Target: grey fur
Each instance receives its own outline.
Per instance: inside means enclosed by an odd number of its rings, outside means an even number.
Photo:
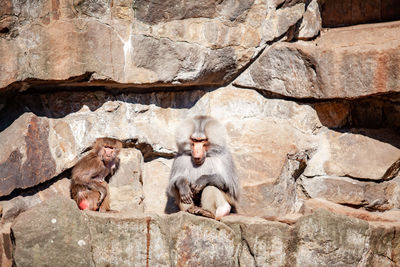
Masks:
[[[183,184],[185,178],[190,186],[200,184],[201,188],[212,185],[227,193],[233,200],[237,201],[239,197],[239,183],[234,163],[230,152],[227,147],[227,136],[225,128],[217,121],[211,117],[207,116],[197,116],[183,122],[178,128],[176,134],[176,140],[178,152],[173,164],[171,172],[169,185],[167,191],[170,196],[176,197],[180,195],[182,198],[182,192],[179,191],[179,184]],[[198,167],[192,162],[190,140],[191,138],[198,139],[202,139],[207,138],[209,142],[209,146],[204,163]]]

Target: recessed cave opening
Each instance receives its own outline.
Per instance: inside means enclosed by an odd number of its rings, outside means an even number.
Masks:
[[[398,0],[327,0],[323,1],[320,1],[321,8],[322,26],[325,27],[337,27],[368,23],[386,22],[391,21],[400,20],[400,5]]]

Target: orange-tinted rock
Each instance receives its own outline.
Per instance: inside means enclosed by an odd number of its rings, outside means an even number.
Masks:
[[[322,19],[324,27],[334,27],[366,23],[378,22],[385,21],[398,20],[400,17],[398,2],[395,0],[345,0],[339,1],[331,0],[322,1]]]
[[[55,170],[56,164],[51,154],[48,142],[49,130],[49,123],[47,119],[43,119],[36,116],[28,115],[20,118],[19,128],[10,129],[1,133],[8,142],[17,142],[11,145],[3,142],[4,151],[10,151],[9,154],[3,152],[0,164],[0,177],[2,181],[0,184],[0,196],[10,194],[15,188],[28,188],[43,182],[57,175]],[[24,139],[17,139],[21,137]],[[7,135],[12,135],[7,137]]]
[[[303,213],[306,214],[311,214],[319,209],[323,209],[328,210],[336,214],[340,214],[356,218],[363,220],[377,222],[389,222],[397,224],[400,226],[400,217],[395,213],[391,213],[396,216],[388,216],[384,214],[379,213],[369,212],[365,210],[348,207],[341,205],[322,199],[311,199],[304,202]]]
[[[400,70],[399,66],[400,58],[400,41],[398,34],[400,27],[400,22],[378,24],[364,25],[333,29],[323,32],[320,37],[311,42],[277,43],[266,49],[260,57],[243,73],[234,81],[235,85],[263,90],[285,96],[297,98],[315,98],[319,99],[340,98],[354,98],[382,93],[400,92]]]
[[[363,207],[369,210],[378,211],[382,211],[400,208],[400,202],[398,199],[397,193],[400,189],[399,179],[380,183],[359,181],[346,177],[339,177],[320,176],[316,177],[310,178],[301,177],[297,184],[301,184],[302,188],[307,195],[313,199],[320,198],[328,200],[335,203],[355,207]]]
[[[329,128],[339,128],[347,125],[349,121],[350,112],[351,112],[350,106],[348,103],[334,102],[324,102],[320,103],[316,103],[314,106],[320,120],[323,125]]]
[[[303,174],[308,177],[323,176],[344,176],[372,180],[381,181],[393,178],[393,174],[389,177],[384,175],[388,170],[398,159],[400,154],[398,134],[390,130],[380,130],[354,129],[343,132],[326,130],[321,132],[318,147],[315,153],[307,163],[307,167]]]
[[[389,144],[370,137],[368,137],[368,131],[364,131],[351,133],[340,133],[331,131],[326,135],[330,144],[330,159],[324,163],[325,170],[328,175],[339,176],[347,176],[375,180],[384,179],[384,175],[391,165],[397,161],[400,156],[400,149],[394,145]],[[397,136],[389,131],[388,133],[382,132],[381,138],[393,138],[393,142]],[[378,133],[371,131],[372,137],[374,133],[379,137],[379,131]]]
[[[11,236],[11,231],[10,226],[11,228],[11,223],[7,223],[5,224],[1,224],[0,233],[0,263],[2,267],[11,267],[13,263],[13,249]]]
[[[57,1],[43,0],[28,4],[24,2],[15,4],[7,0],[0,8],[0,12],[5,15],[0,24],[0,89],[13,83],[30,79],[61,81],[76,85],[71,77],[79,77],[88,73],[93,83],[84,82],[89,86],[95,84],[107,85],[108,81],[139,85],[145,84],[196,85],[224,84],[231,80],[233,75],[249,62],[254,53],[254,47],[259,45],[260,35],[257,28],[265,16],[259,18],[256,27],[248,26],[246,20],[247,15],[254,17],[253,0],[239,1],[234,5],[212,1],[183,1],[173,4],[167,1],[152,2],[140,1],[133,4],[128,1],[116,1],[111,4],[105,1],[94,2],[88,1]],[[176,25],[175,20],[184,20],[184,24]],[[191,19],[199,19],[198,23],[192,24]],[[164,12],[153,12],[158,8],[162,8]],[[210,19],[210,23],[203,22],[206,17]],[[180,37],[177,31],[182,31],[184,36]],[[238,24],[230,23],[238,18]]]

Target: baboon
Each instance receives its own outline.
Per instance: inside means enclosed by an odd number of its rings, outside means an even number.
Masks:
[[[118,140],[110,138],[97,138],[91,151],[76,164],[72,170],[71,188],[71,196],[76,202],[79,208],[83,210],[86,209],[103,212],[110,211],[110,200],[108,184],[105,180],[107,176],[110,176],[114,174],[119,164],[119,160],[118,156],[119,152],[122,147],[122,143]]]
[[[174,197],[180,209],[196,214],[220,220],[223,216],[228,215],[231,211],[231,207],[235,208],[239,195],[239,184],[234,163],[226,143],[226,132],[224,127],[216,120],[208,116],[197,116],[183,122],[178,128],[176,135],[176,141],[178,148],[178,152],[172,167],[168,189],[168,194]]]

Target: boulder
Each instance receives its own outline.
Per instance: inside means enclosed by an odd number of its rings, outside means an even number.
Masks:
[[[77,207],[74,201],[61,197],[57,197],[46,201],[19,215],[17,219],[13,222],[12,229],[13,235],[15,239],[15,248],[13,256],[16,266],[25,266],[29,265],[42,266],[81,266],[93,266],[91,251],[89,227],[83,214]]]
[[[133,148],[121,149],[119,156],[120,160],[119,167],[115,174],[111,177],[109,182],[110,198],[110,208],[117,211],[124,210],[131,210],[139,212],[143,212],[143,201],[144,197],[142,185],[142,171],[143,157],[139,150]]]
[[[397,141],[397,134],[389,130],[380,130],[354,129],[347,132],[342,133],[338,131],[321,131],[322,136],[319,147],[314,156],[309,162],[307,167],[304,172],[304,176],[311,177],[319,175],[342,176],[378,181],[394,178],[385,175],[391,166],[397,161],[400,156],[400,150]],[[353,164],[356,160],[357,164]]]
[[[400,41],[396,37],[400,27],[400,22],[387,23],[355,26],[347,28],[330,29],[321,33],[320,37],[310,42],[275,43],[263,51],[259,58],[234,81],[235,85],[248,88],[253,88],[266,91],[283,96],[297,98],[333,99],[338,98],[356,98],[381,93],[400,92],[400,86],[398,80],[399,73],[398,64]]]
[[[0,185],[0,196],[9,195],[15,188],[28,188],[45,181],[57,175],[56,170],[56,163],[53,158],[49,145],[48,140],[50,129],[48,119],[38,117],[32,114],[26,113],[14,122],[13,126],[0,133],[0,139],[4,140],[0,143],[0,148],[3,152],[0,158],[0,177],[2,181]]]
[[[382,211],[392,209],[396,209],[400,208],[400,204],[398,200],[397,193],[400,190],[399,185],[399,178],[393,181],[379,183],[369,182],[363,182],[353,179],[345,177],[339,177],[320,176],[309,179],[303,176],[299,181],[305,193],[312,198],[322,198],[337,203],[357,207],[364,207],[370,210],[378,210]]]

